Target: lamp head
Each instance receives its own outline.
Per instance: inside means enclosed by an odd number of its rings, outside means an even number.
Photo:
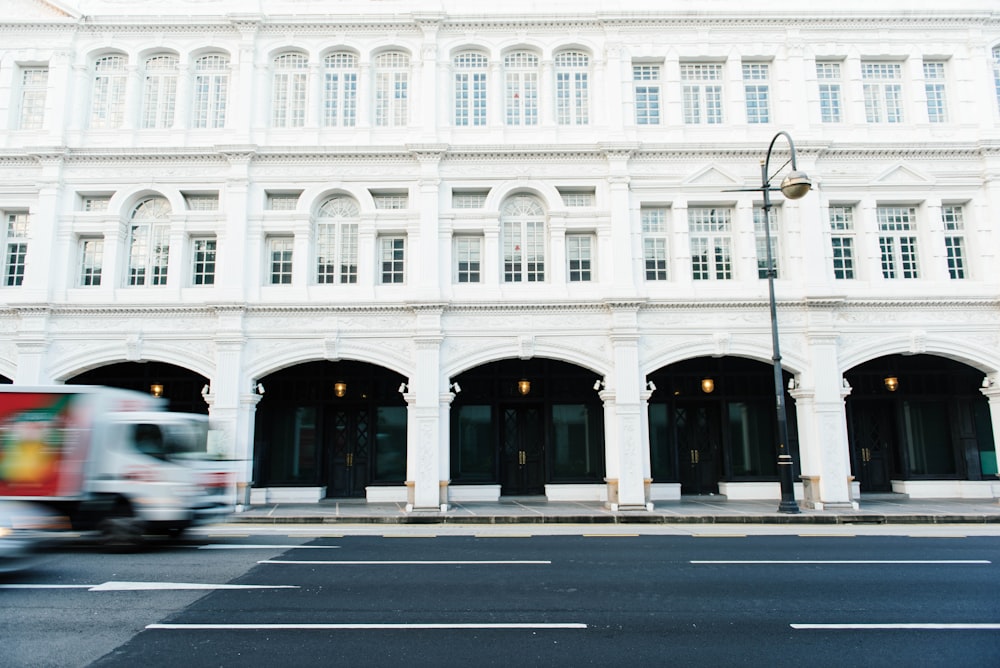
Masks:
[[[797,170],[792,170],[788,174],[782,181],[780,185],[780,190],[786,198],[794,200],[799,199],[805,196],[811,188],[811,181],[804,171]]]

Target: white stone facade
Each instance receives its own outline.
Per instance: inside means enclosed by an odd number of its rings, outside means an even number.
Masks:
[[[1000,444],[1000,15],[993,2],[898,3],[905,11],[871,11],[861,2],[818,2],[791,12],[751,12],[737,2],[708,0],[695,11],[659,1],[508,2],[496,9],[445,0],[157,2],[3,0],[0,5],[0,207],[5,217],[4,275],[0,293],[0,374],[19,384],[61,383],[89,370],[124,361],[168,362],[209,379],[206,401],[227,453],[242,461],[241,484],[253,480],[257,382],[280,369],[320,360],[364,362],[404,376],[407,425],[405,485],[368,488],[369,500],[405,500],[415,509],[499,495],[501,482],[452,486],[452,380],[472,369],[501,360],[555,359],[590,372],[603,405],[604,484],[547,485],[548,498],[589,498],[629,508],[678,497],[682,483],[652,474],[648,405],[658,391],[647,383],[658,370],[692,359],[746,358],[770,365],[773,346],[754,215],[761,207],[761,162],[779,130],[794,138],[798,167],[812,177],[813,191],[795,202],[775,193],[778,316],[784,370],[792,375],[802,501],[814,507],[856,503],[860,456],[851,456],[845,374],[868,361],[890,356],[926,355],[953,360],[981,376],[993,442]],[[941,477],[893,476],[893,490],[924,496],[1000,496],[995,473],[960,469]],[[721,479],[718,491],[732,497],[777,497],[777,482]],[[321,484],[259,488],[256,499],[319,498]],[[779,138],[770,164],[779,182],[790,147]],[[324,241],[320,224],[330,222],[338,241]],[[337,257],[325,283],[322,253]]]

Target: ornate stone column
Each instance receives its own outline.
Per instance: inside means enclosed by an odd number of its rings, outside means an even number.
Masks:
[[[443,460],[447,461],[447,438],[442,438],[442,384],[447,381],[442,380],[440,372],[440,350],[442,341],[441,320],[443,309],[440,305],[414,307],[416,322],[414,341],[416,356],[413,375],[409,381],[408,392],[404,394],[408,407],[407,434],[407,511],[440,510],[445,507],[445,500],[441,498],[448,478],[442,476]]]

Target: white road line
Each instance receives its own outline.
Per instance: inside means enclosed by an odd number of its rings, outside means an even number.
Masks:
[[[304,624],[151,624],[144,627],[149,630],[408,630],[419,629],[450,630],[473,629],[477,630],[492,629],[528,629],[537,630],[560,629],[585,629],[589,626],[584,623],[325,623],[306,623]]]
[[[798,630],[923,630],[1000,630],[1000,623],[872,623],[870,624],[790,624],[791,628]]]
[[[312,561],[307,560],[259,560],[257,564],[304,565],[551,565],[551,560],[483,560],[479,561],[447,560],[393,560],[381,561],[359,560]]]
[[[200,583],[144,582],[109,581],[101,584],[83,584],[69,585],[47,584],[0,584],[0,589],[85,589],[93,592],[126,591],[184,590],[261,589],[298,588],[298,586],[288,585],[244,585]]]
[[[693,560],[688,563],[700,565],[842,565],[874,564],[879,565],[985,565],[993,563],[989,560]]]
[[[200,550],[238,550],[261,549],[341,549],[339,545],[332,546],[314,545],[300,545],[290,544],[286,545],[264,544],[231,545],[229,544],[206,544],[208,545],[192,546]]]

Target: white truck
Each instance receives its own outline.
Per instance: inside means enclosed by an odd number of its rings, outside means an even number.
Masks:
[[[0,385],[0,498],[44,504],[67,517],[75,530],[99,530],[106,544],[124,546],[139,543],[146,534],[177,536],[192,525],[221,520],[234,510],[235,497],[227,464],[208,456],[208,416],[165,411],[163,400],[135,391],[93,386],[28,387]]]

